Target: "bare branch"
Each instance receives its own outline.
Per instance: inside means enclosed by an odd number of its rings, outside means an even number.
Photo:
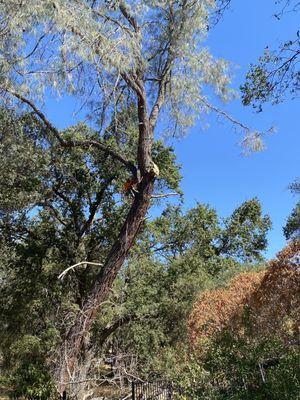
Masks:
[[[207,108],[219,114],[232,123],[249,132],[252,130],[250,128],[239,121],[237,120],[229,114],[227,113],[223,110],[216,107],[208,102],[207,101],[204,97],[201,97],[200,100]]]
[[[58,279],[63,280],[67,273],[71,270],[72,270],[78,266],[83,265],[90,265],[99,266],[103,266],[103,264],[102,263],[98,263],[92,262],[84,261],[73,265],[64,270],[58,277]]]
[[[34,112],[43,122],[48,129],[52,132],[61,145],[65,146],[65,142],[64,140],[61,136],[59,132],[50,122],[42,112],[37,108],[33,102],[18,93],[14,91],[9,89],[5,89],[6,91],[18,99],[23,103],[27,104]]]
[[[174,196],[179,196],[180,194],[176,192],[173,192],[171,193],[162,194],[152,195],[151,198],[164,198]]]
[[[133,33],[127,26],[122,24],[119,20],[115,19],[112,17],[108,15],[102,14],[99,10],[93,9],[93,13],[101,18],[103,18],[105,22],[109,21],[113,23],[125,31],[129,34],[132,35]]]

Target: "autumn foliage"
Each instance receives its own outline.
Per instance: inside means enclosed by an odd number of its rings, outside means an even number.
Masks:
[[[253,292],[260,284],[264,273],[243,273],[234,278],[231,282],[229,287],[224,289],[219,289],[205,292],[200,295],[191,312],[188,323],[191,341],[195,344],[200,339],[208,338],[221,331],[228,326],[229,322],[234,319],[243,312],[244,306],[249,300],[250,297]]]
[[[275,334],[288,344],[295,344],[299,336],[300,294],[300,241],[291,243],[277,255],[276,259],[272,260],[264,272],[241,273],[232,280],[227,288],[208,291],[201,294],[194,305],[188,321],[188,326],[191,343],[195,346],[223,331],[228,330],[237,337],[244,334],[246,329],[251,329],[251,336],[259,338],[268,337]],[[247,316],[247,323],[244,322]]]
[[[295,344],[299,341],[300,311],[300,241],[295,241],[285,248],[278,254],[276,259],[270,262],[259,288],[252,293],[250,304],[252,325],[255,332],[259,337],[264,337],[276,334],[288,344]]]

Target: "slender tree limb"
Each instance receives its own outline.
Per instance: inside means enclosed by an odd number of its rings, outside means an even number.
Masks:
[[[80,232],[80,237],[82,237],[92,224],[94,220],[95,216],[96,213],[103,198],[105,191],[111,183],[115,178],[115,176],[113,176],[108,179],[105,182],[100,191],[96,194],[96,198],[94,202],[94,203],[91,204],[89,211],[89,216],[83,226]]]
[[[45,207],[49,209],[53,217],[60,223],[65,226],[67,226],[67,224],[63,219],[59,212],[55,208],[52,204],[46,201],[44,201],[44,203]]]
[[[80,228],[77,216],[77,212],[76,207],[73,201],[70,199],[63,193],[54,186],[52,189],[53,193],[65,202],[69,207],[72,214],[74,224],[77,235],[79,236]]]
[[[168,78],[171,68],[172,63],[172,59],[170,58],[169,58],[166,64],[164,71],[162,75],[159,79],[159,87],[157,97],[150,114],[149,121],[151,127],[153,130],[157,122],[158,117],[160,110],[163,105],[165,101],[165,97],[167,89],[168,82]]]
[[[34,112],[42,121],[47,128],[52,132],[61,145],[65,146],[65,142],[60,133],[50,122],[46,117],[45,114],[40,111],[32,101],[28,99],[16,92],[12,90],[8,89],[6,89],[6,91],[18,99],[23,103],[28,105]]]
[[[174,196],[179,196],[180,194],[176,192],[171,192],[173,193],[159,194],[153,195],[150,197],[154,199],[157,198],[164,198]]]
[[[133,162],[127,160],[122,156],[113,150],[109,147],[99,141],[91,139],[89,140],[65,140],[61,135],[57,128],[48,120],[43,112],[37,108],[35,104],[30,100],[16,92],[6,88],[6,91],[21,101],[22,103],[27,104],[42,121],[47,128],[52,132],[62,147],[69,148],[77,147],[86,148],[94,147],[102,151],[121,163],[134,175],[136,174],[136,168]]]
[[[203,97],[201,97],[200,100],[207,108],[213,111],[222,116],[226,119],[228,120],[235,125],[238,126],[244,130],[250,132],[251,130],[250,128],[242,123],[238,120],[237,120],[229,114],[222,110],[211,104]]]

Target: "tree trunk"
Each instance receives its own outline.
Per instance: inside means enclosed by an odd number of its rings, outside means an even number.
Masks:
[[[101,271],[97,276],[93,287],[82,307],[60,350],[60,364],[58,370],[59,390],[61,394],[64,391],[71,380],[77,366],[81,350],[82,350],[86,337],[94,321],[100,305],[105,299],[111,287],[131,248],[149,209],[154,182],[158,173],[151,156],[153,139],[153,126],[150,127],[148,114],[146,93],[143,80],[137,77],[136,83],[139,88],[137,95],[138,99],[137,106],[139,126],[139,135],[137,156],[140,179],[135,197],[126,219]]]
[[[68,384],[71,380],[77,365],[80,353],[87,335],[95,318],[100,305],[105,299],[129,251],[133,244],[140,227],[144,220],[149,207],[155,178],[155,175],[150,171],[143,176],[138,188],[138,192],[135,197],[125,222],[122,227],[118,237],[113,246],[101,271],[97,276],[93,287],[67,336],[60,353],[61,359],[58,374],[60,394],[66,389]]]

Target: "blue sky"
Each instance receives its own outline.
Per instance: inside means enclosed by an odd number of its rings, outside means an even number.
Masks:
[[[241,137],[231,129],[230,125],[218,123],[212,114],[209,119],[210,127],[204,131],[200,126],[195,126],[186,138],[174,144],[179,161],[182,165],[183,180],[182,185],[185,196],[185,207],[192,207],[196,201],[208,203],[216,209],[220,215],[227,216],[242,202],[253,197],[258,197],[262,204],[264,212],[269,214],[273,223],[273,228],[269,235],[269,245],[265,257],[270,258],[286,244],[281,230],[296,201],[295,196],[290,193],[287,187],[300,173],[300,152],[299,123],[300,105],[299,100],[289,101],[276,106],[266,105],[263,112],[258,114],[249,107],[243,107],[240,100],[236,100],[225,107],[226,111],[253,128],[264,131],[274,124],[278,131],[266,138],[266,151],[243,157],[238,144]],[[266,45],[276,48],[280,42],[295,36],[296,31],[300,28],[299,14],[288,14],[279,22],[272,16],[276,9],[273,0],[257,0],[247,1],[235,0],[221,23],[211,31],[208,41],[208,45],[214,55],[231,61],[235,64],[234,71],[233,87],[238,88],[243,81],[249,65],[257,60]]]
[[[269,235],[269,245],[265,257],[270,258],[286,244],[281,230],[297,199],[289,191],[287,187],[300,173],[299,100],[287,101],[277,106],[265,105],[263,113],[258,114],[250,108],[242,106],[241,101],[237,99],[225,107],[226,111],[244,123],[258,130],[265,130],[274,125],[278,131],[266,138],[266,151],[243,157],[238,143],[241,138],[238,133],[234,132],[231,126],[217,121],[213,114],[206,118],[210,126],[204,130],[198,123],[183,140],[173,142],[179,162],[182,166],[182,186],[185,196],[185,207],[190,208],[197,202],[207,203],[214,207],[221,216],[228,216],[241,202],[257,196],[262,204],[264,212],[269,214],[273,223],[273,228]],[[249,65],[257,60],[266,45],[276,48],[280,42],[292,38],[300,27],[297,18],[297,14],[289,14],[279,21],[272,16],[276,9],[274,0],[253,0],[249,1],[233,0],[231,7],[223,19],[210,33],[207,43],[215,57],[222,57],[232,62],[234,75],[232,86],[237,89],[243,81]],[[61,127],[74,123],[74,119],[69,118],[67,101],[62,104],[50,100],[47,104],[46,111],[52,121]]]

